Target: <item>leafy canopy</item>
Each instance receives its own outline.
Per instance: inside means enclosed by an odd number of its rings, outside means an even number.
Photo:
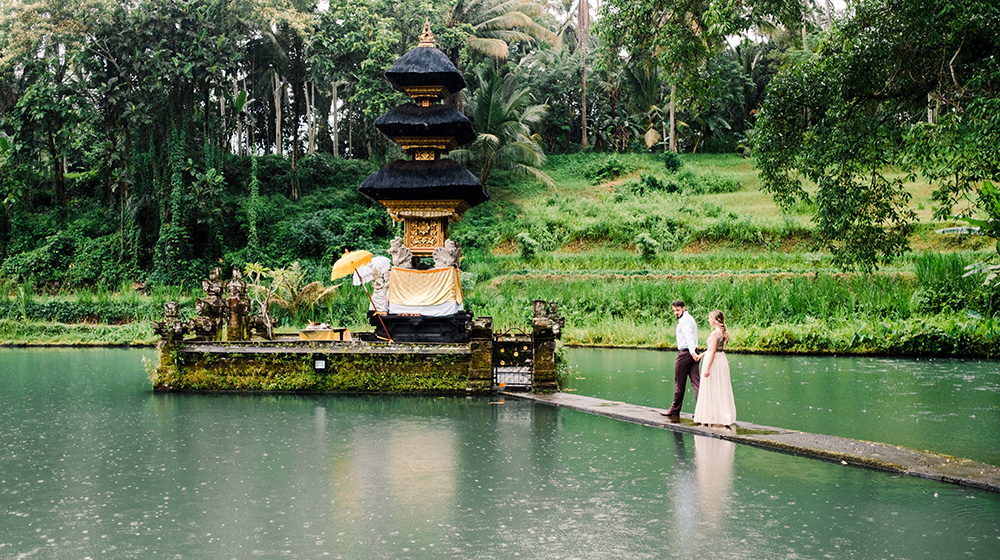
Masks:
[[[995,100],[1000,92],[1000,73],[996,57],[1000,52],[1000,6],[991,0],[931,0],[922,4],[898,0],[860,0],[825,40],[817,53],[793,60],[773,79],[756,128],[755,147],[763,188],[772,194],[779,205],[786,208],[801,200],[815,202],[817,232],[841,266],[870,270],[908,250],[908,238],[915,215],[908,205],[910,197],[903,179],[887,178],[881,171],[899,164],[911,170],[910,180],[922,174],[937,184],[938,215],[947,216],[961,196],[976,193],[983,181],[1000,174],[1000,160],[996,152],[1000,136]],[[815,184],[815,191],[807,190],[803,178]]]

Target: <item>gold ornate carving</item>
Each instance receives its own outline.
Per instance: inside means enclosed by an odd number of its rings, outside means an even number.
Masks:
[[[447,219],[439,218],[435,219],[413,218],[405,218],[404,244],[416,255],[422,256],[431,254],[435,248],[443,246],[446,238]]]
[[[437,152],[434,150],[420,149],[416,149],[413,154],[414,156],[414,160],[421,161],[433,161],[437,159]]]
[[[403,150],[408,151],[422,149],[428,149],[440,151],[445,151],[455,149],[458,145],[453,137],[402,137],[394,137],[393,139]]]
[[[410,218],[438,219],[445,218],[453,222],[460,221],[461,215],[471,207],[463,200],[385,200],[381,202],[387,209],[394,221],[404,221]]]
[[[442,85],[410,85],[404,87],[404,91],[411,97],[419,102],[424,106],[429,106],[429,102],[447,98],[450,94],[449,90]],[[428,101],[427,105],[423,105],[423,101]]]

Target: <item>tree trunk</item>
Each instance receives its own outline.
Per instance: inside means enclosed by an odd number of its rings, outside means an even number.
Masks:
[[[219,141],[222,148],[227,148],[227,144],[231,144],[229,129],[230,124],[227,120],[225,100],[225,95],[219,95],[219,113],[221,124],[221,129],[219,132]]]
[[[50,131],[47,136],[49,151],[51,155],[53,164],[55,193],[57,203],[61,206],[65,205],[66,200],[64,167],[62,159],[57,152],[53,133]]]
[[[281,123],[282,125],[282,95],[284,88],[284,82],[276,72],[273,75],[273,96],[275,115],[275,155],[283,155]]]
[[[335,79],[332,86],[332,98],[330,111],[332,116],[332,130],[333,152],[334,156],[339,156],[339,144],[338,129],[339,125],[338,118],[338,83]]]
[[[676,86],[671,83],[670,90],[669,113],[669,150],[677,154],[678,148],[676,133],[675,106],[676,94]]]
[[[581,68],[581,124],[582,128],[581,141],[581,149],[586,150],[588,146],[587,95],[587,84],[586,51],[588,43],[590,22],[589,13],[589,0],[578,0],[578,33]]]
[[[315,84],[312,82],[307,82],[304,87],[306,110],[307,134],[307,154],[314,154],[316,149],[316,129],[317,123],[315,97]]]
[[[237,155],[240,156],[244,155],[243,148],[243,124],[241,114],[233,114],[236,121],[236,139],[237,145],[235,150]],[[233,92],[234,98],[237,96],[239,91],[237,78],[233,77]]]
[[[808,17],[807,13],[809,9],[810,5],[809,0],[804,0],[803,6],[804,6],[803,14],[803,18],[801,24],[801,33],[802,47],[803,51],[808,50],[807,39],[807,25]]]

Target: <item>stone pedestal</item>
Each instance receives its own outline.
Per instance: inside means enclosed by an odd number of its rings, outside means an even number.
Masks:
[[[556,370],[556,338],[553,329],[553,321],[546,317],[535,317],[532,321],[533,366],[532,377],[532,391],[538,393],[554,392],[558,390]]]
[[[491,389],[493,378],[493,365],[492,361],[493,347],[493,317],[478,317],[472,323],[470,334],[470,345],[471,357],[468,382],[469,390],[475,392],[482,392]]]

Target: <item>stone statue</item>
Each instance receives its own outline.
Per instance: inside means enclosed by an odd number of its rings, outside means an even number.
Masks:
[[[381,256],[377,256],[372,258],[372,299],[371,306],[373,311],[384,312],[388,312],[388,288],[390,280],[390,266],[389,259]]]
[[[233,268],[232,279],[228,284],[229,298],[228,296],[229,319],[226,331],[226,341],[245,341],[250,339],[250,322],[248,316],[250,309],[249,301],[247,295],[247,286],[239,269]]]
[[[413,268],[412,258],[413,258],[411,250],[403,244],[403,239],[400,237],[396,237],[391,241],[390,246],[389,253],[392,258],[392,263],[394,267],[408,269]]]
[[[220,267],[216,267],[210,272],[208,280],[203,280],[202,285],[207,297],[196,299],[196,311],[198,315],[196,333],[208,340],[221,340],[224,326],[228,318],[227,303],[223,297],[224,285],[221,276]]]
[[[178,303],[173,301],[169,301],[164,304],[164,321],[154,322],[154,332],[162,337],[161,341],[161,345],[170,345],[181,341],[186,333],[192,332],[191,326],[181,320]]]
[[[432,254],[435,268],[442,268],[453,267],[458,268],[462,254],[460,247],[452,239],[447,239],[443,247],[435,248]]]

